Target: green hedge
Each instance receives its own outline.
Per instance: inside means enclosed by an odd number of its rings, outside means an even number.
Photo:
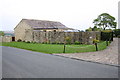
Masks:
[[[115,36],[115,37],[119,37],[117,36],[120,35],[120,29],[116,29],[114,30],[113,31],[113,32]]]
[[[113,34],[112,30],[105,30],[101,32],[101,40],[104,41],[113,41]]]

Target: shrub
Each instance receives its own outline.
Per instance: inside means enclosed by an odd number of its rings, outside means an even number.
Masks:
[[[75,41],[76,46],[77,45],[81,43],[79,41]]]
[[[21,42],[23,40],[19,39],[18,38],[17,42]]]
[[[59,44],[59,42],[57,41],[55,41],[55,44]]]
[[[94,38],[93,43],[99,43],[100,41],[95,39]]]
[[[25,42],[28,43],[30,43],[30,41]]]
[[[36,42],[33,42],[34,45]]]
[[[120,35],[120,29],[115,29],[113,32],[116,38],[117,37]]]
[[[29,42],[35,44],[37,42],[34,41]]]
[[[25,42],[25,40],[22,41]]]
[[[43,42],[43,44],[47,44],[47,42]]]
[[[50,44],[50,41],[47,41],[47,44]]]
[[[67,44],[70,44],[71,42],[71,38],[70,37],[66,37],[65,39]]]
[[[44,42],[40,42],[43,44],[44,44]]]

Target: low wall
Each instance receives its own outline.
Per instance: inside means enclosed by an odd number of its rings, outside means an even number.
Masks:
[[[12,42],[12,36],[2,36],[1,39],[2,42]]]
[[[2,36],[0,36],[0,42],[2,42]]]
[[[94,39],[98,38],[96,39],[100,40],[100,36],[101,32],[55,32],[51,31],[53,32],[48,32],[36,31],[32,31],[28,30],[27,32],[26,30],[26,34],[24,40],[25,41],[35,42],[42,43],[64,43],[65,42],[65,38],[68,37],[70,38],[70,43],[75,43],[77,41],[83,44],[92,44],[93,43],[93,39]]]

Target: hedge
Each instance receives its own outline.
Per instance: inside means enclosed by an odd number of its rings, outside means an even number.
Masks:
[[[119,37],[117,36],[120,35],[120,29],[116,29],[114,30],[113,31],[113,32],[115,36],[115,37]]]
[[[105,30],[101,32],[101,40],[104,41],[113,41],[113,31],[111,30]]]

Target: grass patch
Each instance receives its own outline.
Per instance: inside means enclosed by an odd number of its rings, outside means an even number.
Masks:
[[[47,44],[33,43],[18,42],[9,42],[5,43],[2,43],[2,46],[7,46],[19,48],[24,49],[35,51],[39,52],[48,53],[63,53],[63,51],[64,45],[62,44]],[[74,53],[89,52],[94,52],[95,50],[95,46],[93,45],[66,45],[66,53]],[[98,43],[98,50],[102,50],[106,48],[106,42],[102,42]]]
[[[0,42],[0,46],[2,46],[2,42]]]

